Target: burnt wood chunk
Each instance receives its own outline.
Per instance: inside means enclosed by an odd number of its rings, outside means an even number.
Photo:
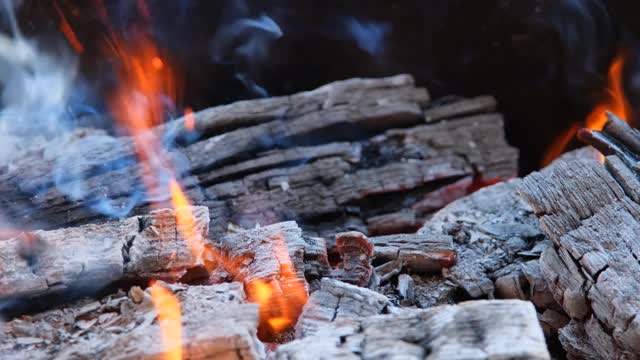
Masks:
[[[453,246],[453,237],[446,235],[416,234],[397,234],[370,238],[374,247],[374,256],[376,261],[387,261],[400,260],[405,268],[412,272],[440,272],[441,269],[450,267],[455,264],[456,256],[456,251]]]
[[[97,291],[122,278],[139,279],[159,278],[174,281],[178,280],[187,270],[202,266],[191,250],[176,225],[175,212],[170,209],[159,209],[151,212],[147,215],[99,224],[93,224],[48,231],[34,231],[9,240],[0,241],[0,296],[5,297],[27,296],[31,297],[53,292],[65,291],[70,288],[77,290]],[[194,215],[195,235],[202,239],[207,239],[208,233],[209,215],[207,207],[190,207],[191,211]],[[37,241],[38,251],[25,258],[24,251],[25,243]]]
[[[342,325],[358,323],[362,319],[375,315],[381,314],[389,304],[388,299],[383,295],[368,289],[352,285],[340,281],[324,278],[321,282],[321,288],[310,296],[309,300],[305,306],[296,326],[296,339],[314,335],[321,328],[334,325],[333,323]]]
[[[0,351],[5,359],[60,359],[69,358],[80,359],[109,358],[132,359],[157,359],[166,355],[157,312],[152,303],[149,289],[143,291],[138,288],[128,297],[121,293],[109,296],[99,301],[85,301],[28,317],[17,318],[4,324],[0,332]],[[184,359],[207,358],[244,359],[264,359],[264,353],[256,335],[258,320],[258,305],[246,304],[242,286],[239,282],[207,286],[170,286],[171,290],[180,302],[180,310],[182,354]]]
[[[424,310],[407,309],[386,315],[378,315],[362,320],[356,325],[338,325],[320,330],[315,335],[280,346],[275,354],[275,359],[306,359],[311,354],[323,354],[326,358],[367,359],[397,358],[442,360],[469,359],[550,359],[542,330],[537,320],[535,309],[531,303],[515,300],[499,300],[489,301],[483,300],[462,303],[458,305],[446,305]]]
[[[637,260],[640,255],[640,205],[633,200],[634,192],[630,187],[636,179],[629,176],[630,169],[624,169],[625,164],[614,157],[609,157],[607,169],[596,161],[562,161],[555,164],[545,176],[535,172],[524,179],[519,190],[535,210],[540,219],[541,228],[554,243],[545,251],[540,261],[542,273],[555,299],[572,319],[568,329],[560,329],[560,339],[570,355],[576,358],[584,356],[584,352],[592,350],[601,358],[631,358],[640,352],[640,319],[636,316],[640,311],[640,303],[634,299],[640,288],[640,265]]]
[[[354,231],[340,233],[336,235],[336,245],[341,261],[331,274],[333,278],[338,279],[344,282],[359,286],[366,286],[369,282],[373,269],[371,265],[371,260],[373,253],[373,245],[370,239],[362,233]]]

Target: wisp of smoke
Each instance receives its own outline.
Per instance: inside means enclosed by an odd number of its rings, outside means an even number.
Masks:
[[[242,0],[235,4],[237,14],[233,16],[235,20],[222,24],[211,43],[211,55],[214,62],[220,64],[230,64],[239,69],[234,76],[255,96],[266,97],[268,94],[266,89],[257,84],[250,74],[256,72],[257,67],[268,59],[269,49],[272,43],[283,36],[283,31],[276,21],[265,14],[255,17],[248,16],[248,8]]]
[[[385,41],[391,30],[391,26],[385,22],[365,21],[354,18],[348,18],[343,21],[343,23],[347,31],[355,41],[360,48],[375,57],[380,56],[384,53],[385,47]]]

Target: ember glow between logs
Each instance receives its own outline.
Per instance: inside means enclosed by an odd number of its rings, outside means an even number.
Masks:
[[[618,55],[611,65],[608,72],[607,96],[605,100],[595,106],[584,122],[584,127],[590,130],[601,130],[607,121],[606,112],[608,111],[627,121],[630,117],[632,112],[624,94],[623,83],[624,55]],[[542,166],[546,166],[558,157],[559,157],[569,144],[575,137],[582,125],[575,123],[558,137],[547,150],[543,158]],[[601,154],[600,161],[604,162],[604,158]]]

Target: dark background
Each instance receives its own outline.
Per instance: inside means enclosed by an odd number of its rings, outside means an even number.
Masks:
[[[631,104],[637,103],[640,81],[637,75],[636,35],[640,34],[640,4],[636,1],[561,0],[430,0],[382,1],[320,1],[284,0],[262,1],[150,0],[146,2],[151,14],[149,27],[161,47],[165,49],[172,64],[182,74],[184,89],[181,105],[199,109],[236,100],[260,96],[260,92],[238,80],[237,74],[242,73],[270,95],[281,95],[314,88],[330,81],[358,76],[381,76],[409,72],[436,97],[451,94],[467,95],[492,94],[498,98],[501,111],[506,115],[508,140],[521,149],[521,169],[526,173],[538,167],[544,150],[555,137],[574,122],[582,122],[594,105],[606,96],[606,72],[618,52],[625,53],[624,85]],[[18,12],[19,23],[27,35],[39,37],[44,44],[64,44],[59,31],[60,19],[56,7],[65,15],[85,49],[80,58],[82,73],[95,90],[94,106],[101,109],[101,99],[114,85],[111,59],[103,51],[105,27],[98,0],[52,1],[24,0]],[[114,29],[125,36],[131,28],[141,23],[141,14],[134,0],[103,0],[103,4]],[[374,52],[364,50],[344,24],[350,19],[373,23],[388,30]],[[241,19],[258,18],[263,13],[278,24],[284,35],[272,39],[263,32],[229,32]],[[249,38],[263,45],[250,57],[237,56],[234,51]]]

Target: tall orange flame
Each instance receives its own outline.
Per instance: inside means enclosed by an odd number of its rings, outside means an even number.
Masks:
[[[171,291],[156,283],[153,283],[150,288],[152,302],[158,314],[158,320],[161,331],[164,353],[163,360],[182,360],[182,334],[181,311],[180,303],[176,297]]]
[[[585,126],[592,130],[602,130],[603,127],[607,120],[606,111],[610,112],[627,121],[632,114],[631,109],[624,94],[623,83],[623,78],[622,74],[624,66],[624,57],[620,54],[614,61],[609,69],[608,78],[608,84],[607,91],[609,98],[597,105],[586,119]]]
[[[196,227],[195,217],[189,206],[190,202],[179,182],[170,159],[153,129],[164,121],[166,111],[164,98],[177,99],[177,79],[168,59],[153,42],[150,35],[138,28],[130,30],[127,39],[111,34],[108,38],[109,48],[118,60],[119,69],[118,74],[119,86],[110,102],[113,114],[119,126],[131,136],[143,173],[143,180],[148,192],[167,191],[163,179],[167,179],[171,200],[171,205],[175,211],[177,228],[195,258],[209,270],[213,270],[213,266],[220,265],[237,280],[245,283],[249,300],[260,304],[261,328],[267,327],[270,335],[289,329],[296,320],[307,298],[306,286],[298,278],[290,258],[283,238],[274,239],[274,256],[281,265],[278,279],[267,281],[260,280],[249,282],[241,274],[239,264],[208,246]],[[169,314],[179,314],[179,304],[168,295],[166,289],[152,287],[152,293],[157,297],[158,309],[173,308]],[[189,130],[195,129],[195,118],[191,109],[185,111],[185,127]],[[145,17],[151,16],[144,0],[136,0],[139,10]],[[173,319],[166,327],[181,326],[175,316],[162,312],[166,318]],[[169,340],[166,353],[175,354],[173,350],[181,347]],[[181,339],[174,333],[166,333],[166,338]],[[108,12],[102,7],[100,13],[106,21]],[[165,206],[165,204],[151,204],[155,206]]]
[[[585,120],[584,127],[593,130],[601,130],[607,121],[606,112],[608,111],[627,121],[632,116],[632,110],[625,97],[623,85],[623,70],[625,61],[623,55],[618,55],[614,60],[609,69],[608,73],[607,96],[602,102],[595,106]],[[547,165],[562,154],[572,139],[574,139],[581,126],[577,122],[562,133],[549,147],[545,153],[541,164],[543,167]]]

